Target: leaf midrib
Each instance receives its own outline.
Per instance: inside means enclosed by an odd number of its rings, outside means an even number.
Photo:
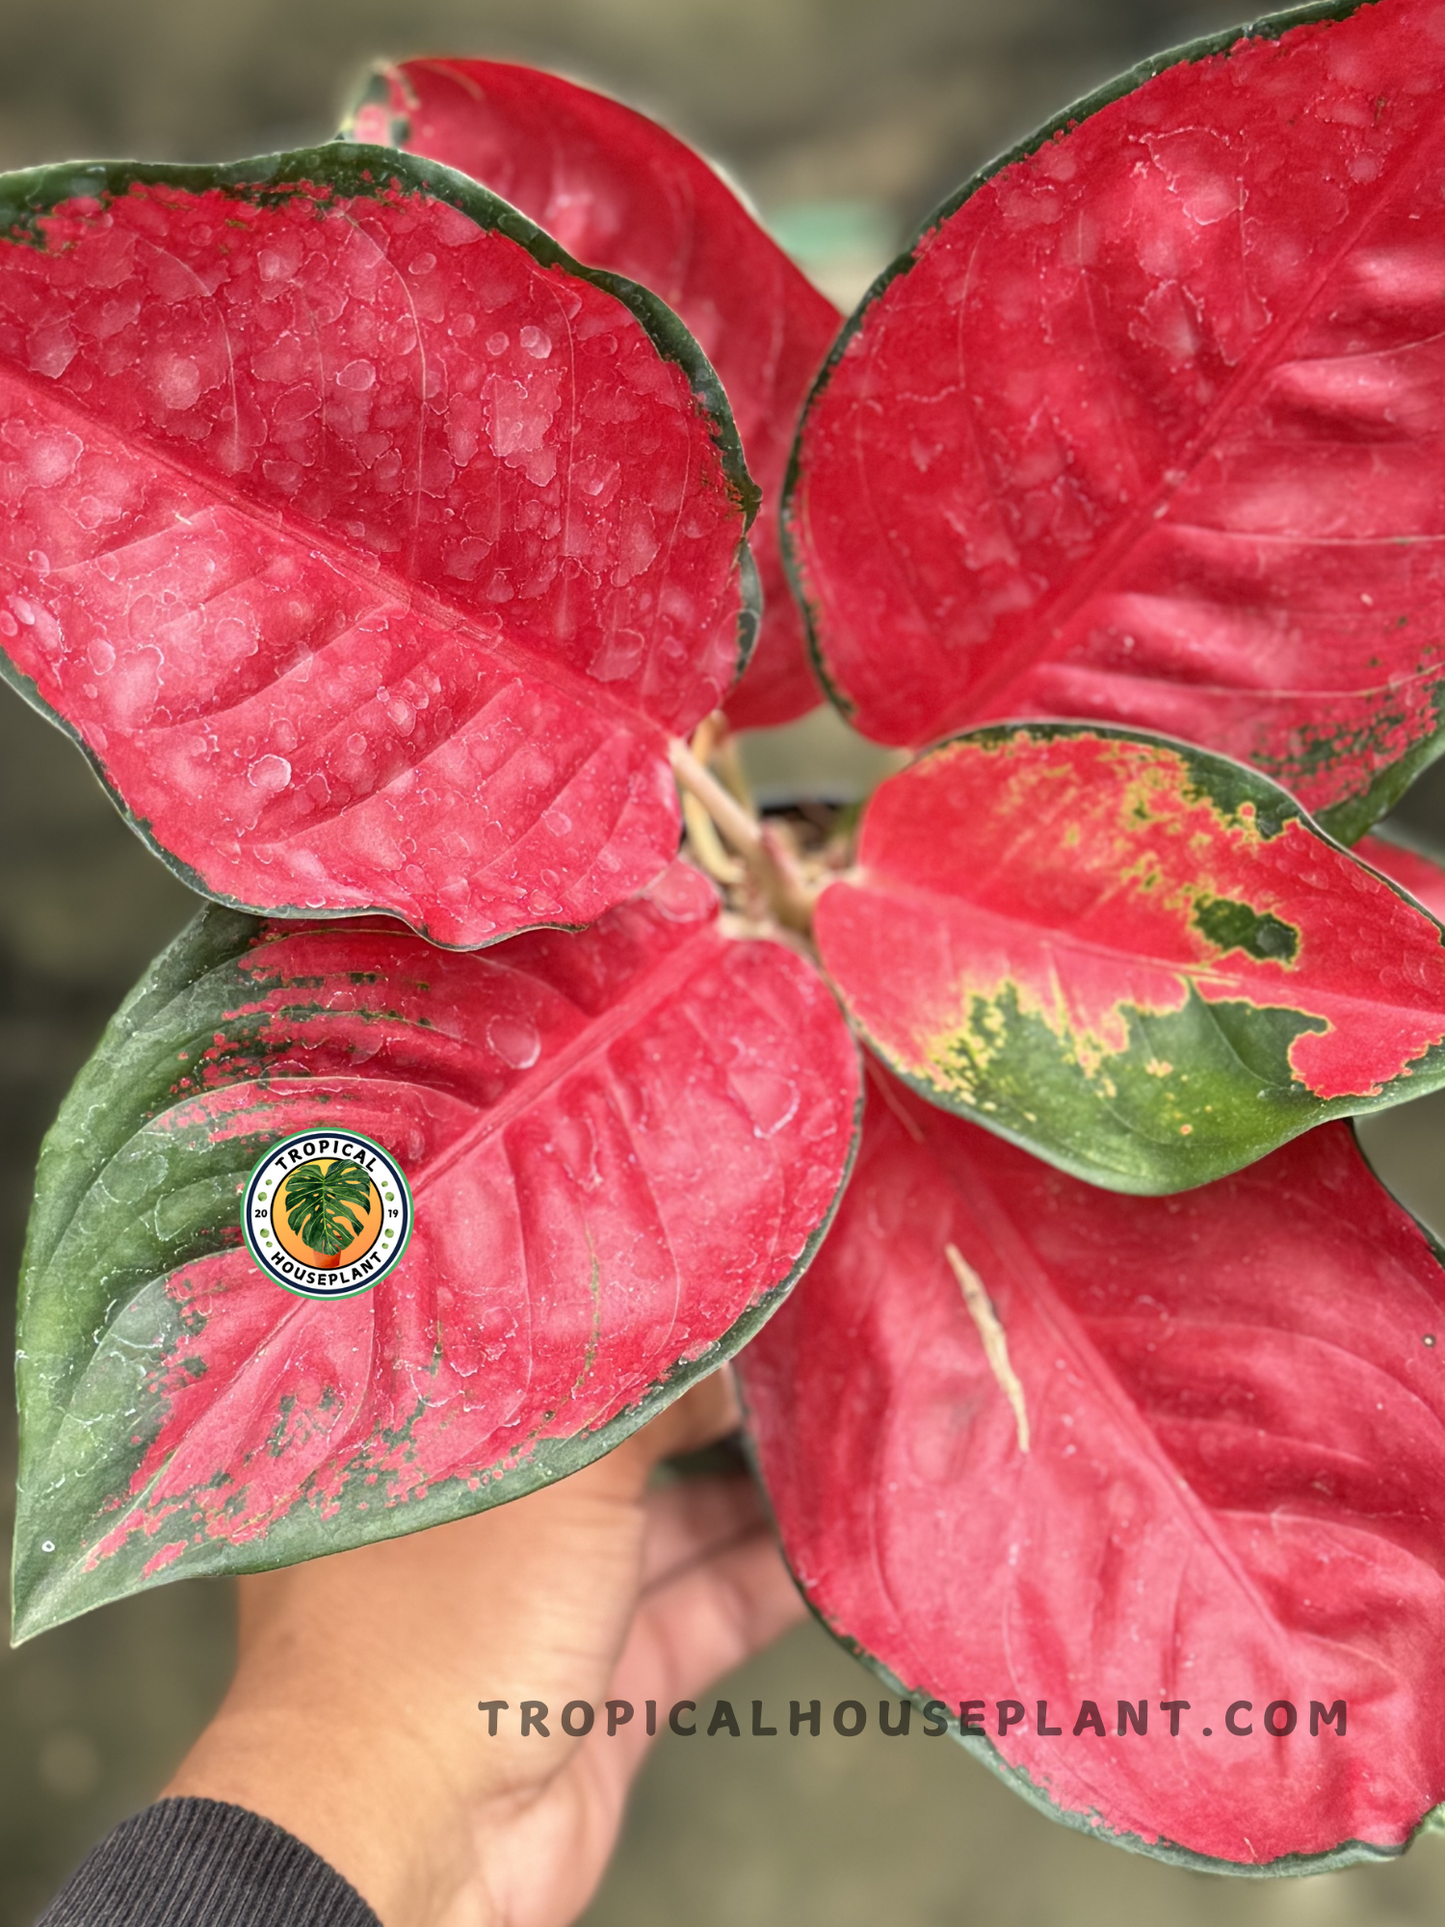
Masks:
[[[1238,1507],[1212,1508],[1196,1493],[1114,1371],[1093,1342],[1081,1317],[1062,1299],[1049,1274],[966,1151],[953,1152],[974,1180],[964,1188],[937,1148],[921,1104],[883,1085],[883,1073],[872,1073],[894,1118],[905,1123],[918,1148],[925,1152],[951,1193],[962,1196],[966,1211],[978,1217],[996,1255],[1005,1258],[1005,1247],[1011,1248],[1013,1280],[1032,1303],[1041,1321],[1054,1335],[1128,1433],[1143,1444],[1146,1457],[1161,1474],[1160,1486],[1187,1520],[1200,1524],[1202,1538],[1276,1636],[1291,1639],[1293,1630],[1279,1620],[1215,1525],[1223,1516],[1254,1518],[1268,1515]],[[1356,1650],[1349,1641],[1326,1633],[1311,1634],[1343,1650]],[[1402,1386],[1416,1406],[1426,1404],[1414,1389]],[[1388,1382],[1399,1383],[1381,1366],[1374,1366]],[[1352,1363],[1374,1365],[1374,1361],[1353,1359]],[[1438,1427],[1440,1418],[1425,1407]]]
[[[1222,1001],[1205,997],[1198,980],[1210,980],[1220,988],[1238,988],[1241,1000],[1259,1008],[1283,1008],[1305,1015],[1324,1015],[1324,1011],[1311,1011],[1284,995],[1279,1003],[1263,1003],[1256,993],[1268,987],[1236,976],[1216,963],[1161,959],[1140,951],[1115,949],[1098,939],[1088,939],[1020,915],[1006,913],[923,886],[901,882],[878,872],[861,869],[852,877],[829,887],[864,893],[872,891],[931,910],[935,922],[940,901],[976,920],[1022,931],[1033,937],[1041,950],[1051,945],[1086,953],[1112,964],[1139,964],[1179,978],[1198,990],[1203,1002]],[[1422,1005],[1386,1003],[1380,995],[1367,999],[1346,990],[1330,990],[1327,1000],[1331,1009],[1341,1005],[1372,1010],[1398,1010],[1416,1018],[1427,1013]],[[1251,963],[1261,970],[1267,967],[1280,972],[1281,990],[1287,993],[1293,983],[1301,986],[1305,995],[1318,994],[1307,977],[1284,975],[1288,967],[1274,959],[1251,959]],[[1445,1032],[1445,1007],[1437,1011]],[[1122,994],[1114,1003],[1126,1001]],[[1150,1015],[1168,1015],[1161,1010]]]
[[[493,655],[517,675],[557,686],[574,700],[600,710],[640,732],[665,740],[666,727],[641,707],[633,708],[604,685],[562,660],[552,661],[536,646],[507,631],[485,636],[475,628],[476,612],[449,601],[434,590],[400,574],[384,561],[348,547],[326,525],[308,522],[284,505],[261,503],[220,476],[181,461],[167,447],[154,445],[142,434],[131,436],[80,408],[66,393],[43,389],[33,373],[8,360],[0,361],[0,379],[8,377],[47,408],[84,430],[87,449],[102,435],[133,469],[137,459],[152,463],[188,485],[213,497],[216,504],[253,521],[294,549],[321,554],[326,563],[365,598],[388,594],[408,616],[414,613],[442,629],[461,633],[470,645]],[[85,558],[81,566],[92,569],[107,549]],[[274,686],[279,677],[270,673],[254,696]],[[200,711],[197,720],[210,720],[211,710]],[[320,652],[308,646],[308,659]]]
[[[958,1183],[950,1164],[938,1153],[925,1121],[919,1148],[926,1152],[950,1193],[962,1196],[965,1211],[977,1217],[999,1259],[1009,1250],[1011,1280],[1029,1298],[1042,1325],[1073,1360],[1079,1372],[1155,1472],[1156,1490],[1183,1518],[1191,1537],[1208,1549],[1251,1608],[1276,1638],[1287,1633],[1220,1530],[1212,1513],[1189,1484],[1111,1368],[1089,1339],[1076,1314],[1065,1304],[1049,1276],[966,1153],[958,1154],[975,1181],[966,1189]]]
[[[706,946],[720,958],[729,940],[718,930],[715,920],[710,919],[659,962],[603,1015],[585,1024],[553,1057],[522,1073],[503,1097],[420,1172],[412,1185],[414,1196],[433,1185],[479,1144],[499,1132],[592,1054],[603,1055],[614,1041],[673,994],[698,967],[697,953]]]
[[[410,1181],[414,1199],[543,1096],[593,1054],[603,1054],[611,1043],[670,997],[682,982],[699,967],[699,951],[710,950],[719,961],[729,941],[718,928],[715,919],[708,919],[660,961],[598,1020],[587,1024],[549,1060],[520,1075],[510,1090]],[[78,1390],[84,1385],[100,1351],[99,1346],[71,1385],[70,1394],[41,1445],[39,1465],[49,1465]],[[307,1314],[308,1301],[288,1295],[264,1341],[269,1348],[279,1342],[288,1329]],[[146,1288],[167,1282],[173,1271],[140,1281],[124,1301],[115,1300],[102,1320],[107,1337],[116,1321]],[[135,1495],[126,1516],[143,1506],[151,1490],[168,1469],[169,1458],[156,1468],[143,1494]],[[79,1199],[72,1220],[95,1189],[111,1159],[93,1174]],[[202,1264],[233,1255],[236,1247],[222,1246],[189,1262]],[[166,1111],[144,1121],[139,1130],[165,1124]],[[413,1080],[390,1079],[404,1091],[416,1088]],[[287,1083],[305,1085],[309,1080],[273,1080],[272,1086]],[[374,1342],[374,1323],[368,1323],[368,1343]],[[132,1144],[139,1131],[125,1140]],[[353,1442],[350,1428],[345,1439]]]
[[[552,1057],[521,1073],[508,1091],[410,1181],[414,1198],[488,1137],[505,1126],[595,1050],[602,1050],[674,992],[697,965],[699,950],[706,946],[721,952],[728,941],[711,918],[642,976],[602,1017],[584,1022],[578,1032]],[[25,1275],[34,1282],[55,1264],[79,1216],[112,1165],[146,1133],[164,1132],[169,1116],[204,1101],[209,1092],[193,1090],[145,1116],[87,1174],[49,1251],[26,1262]],[[246,958],[264,964],[267,944],[211,966],[200,978],[190,980],[156,1014],[161,1018],[210,979],[225,995],[218,999],[214,1015],[197,1015],[190,1024],[198,1036],[232,1020],[239,966]],[[245,1088],[305,1090],[314,1080],[307,1078],[268,1077],[263,1073],[216,1085],[213,1089],[226,1095]],[[354,1071],[339,1073],[333,1081],[362,1084],[374,1090],[379,1083],[393,1083],[400,1091],[431,1088],[420,1080],[392,1074],[382,1078]],[[303,1005],[294,996],[274,1014],[284,1022],[293,1021]],[[172,1041],[161,1036],[153,1054],[157,1063],[169,1056]],[[220,1247],[189,1262],[202,1262],[232,1248]],[[246,1003],[245,1012],[253,1018],[261,1005],[254,998]],[[378,1013],[346,1011],[344,1017],[374,1018]],[[419,1028],[414,1019],[391,1017],[411,1030]],[[288,1316],[304,1311],[304,1302],[287,1306]],[[245,978],[239,976],[239,990],[248,990]],[[529,972],[521,973],[530,982],[540,981]],[[141,1040],[134,1036],[125,1040],[129,1047]]]
[[[1414,172],[1423,167],[1431,151],[1445,141],[1445,121],[1436,116],[1436,123],[1407,147],[1295,303],[1279,321],[1267,328],[1253,350],[1245,357],[1189,442],[1134,511],[1119,523],[1072,582],[1037,619],[1008,660],[978,682],[969,703],[974,714],[1004,698],[1009,687],[1045,662],[1064,655],[1069,626],[1106,576],[1116,568],[1162,518],[1161,511],[1186,484],[1230,417],[1247,401],[1258,376],[1277,360],[1283,347],[1312,312],[1315,301],[1334,276],[1338,266]]]

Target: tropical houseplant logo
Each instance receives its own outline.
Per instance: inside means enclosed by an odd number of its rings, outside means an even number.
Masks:
[[[317,1299],[350,1296],[372,1288],[393,1269],[407,1248],[414,1210],[407,1180],[394,1158],[375,1142],[358,1134],[297,1133],[276,1144],[259,1162],[246,1189],[242,1221],[247,1246],[260,1269],[275,1283],[292,1292]]]

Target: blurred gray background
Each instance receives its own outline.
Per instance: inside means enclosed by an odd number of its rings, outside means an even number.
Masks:
[[[97,154],[205,161],[324,139],[373,57],[480,52],[556,67],[645,107],[727,163],[818,282],[849,306],[898,240],[970,169],[1065,102],[1139,57],[1238,19],[1233,6],[1171,0],[639,0],[4,0],[0,71],[0,167]],[[879,1737],[871,1726],[862,1739],[663,1741],[637,1791],[624,1843],[588,1925],[858,1927],[1087,1927],[1147,1916],[1182,1923],[1426,1923],[1445,1909],[1445,1844],[1429,1839],[1400,1863],[1303,1881],[1238,1882],[1170,1870],[1071,1833],[1032,1812],[953,1746]],[[133,976],[188,915],[193,902],[116,818],[74,750],[3,688],[0,695],[0,1289],[12,1293],[37,1145],[66,1085]],[[225,1587],[190,1582],[105,1610],[0,1659],[0,1927],[25,1927],[87,1845],[158,1788],[221,1692],[230,1658],[230,1603]],[[871,1679],[814,1627],[793,1635],[724,1689],[736,1700],[878,1698]],[[1434,1210],[1443,1105],[1429,1099],[1377,1127],[1372,1141],[1417,1205]],[[6,1398],[0,1488],[8,1505],[14,1433]],[[771,749],[773,771],[801,749]],[[1445,815],[1428,795],[1416,813]]]

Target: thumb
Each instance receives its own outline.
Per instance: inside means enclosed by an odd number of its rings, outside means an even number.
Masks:
[[[618,1448],[615,1457],[623,1457],[643,1481],[661,1460],[675,1455],[700,1450],[723,1439],[740,1427],[742,1414],[731,1367],[724,1365],[690,1390]]]

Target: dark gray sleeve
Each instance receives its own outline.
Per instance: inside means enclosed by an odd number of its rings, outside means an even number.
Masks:
[[[125,1821],[90,1852],[36,1927],[381,1927],[373,1911],[350,1884],[310,1848],[272,1822],[244,1808],[199,1798],[164,1799]]]

